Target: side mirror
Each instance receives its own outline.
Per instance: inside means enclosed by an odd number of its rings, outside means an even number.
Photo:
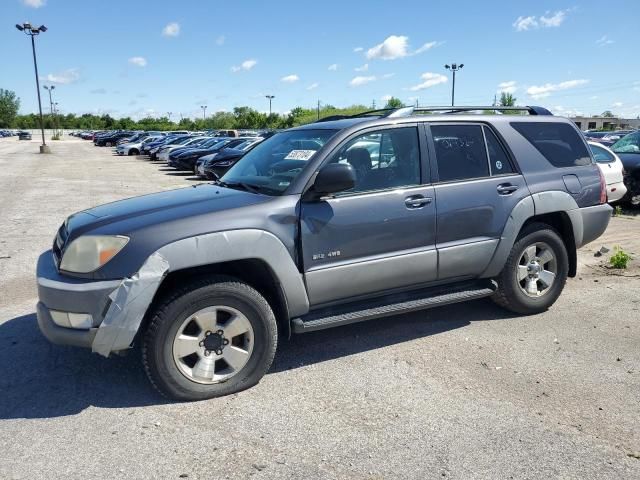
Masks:
[[[313,191],[318,195],[326,195],[348,190],[355,186],[356,178],[356,172],[350,164],[335,163],[331,163],[322,168],[317,175],[313,185]]]

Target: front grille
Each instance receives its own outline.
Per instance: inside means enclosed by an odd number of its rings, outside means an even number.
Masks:
[[[66,242],[68,238],[68,232],[65,224],[62,224],[57,233],[54,241],[52,249],[56,266],[59,267],[66,246]]]

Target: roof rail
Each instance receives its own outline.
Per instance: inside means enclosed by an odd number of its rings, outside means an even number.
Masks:
[[[526,112],[530,115],[541,115],[550,116],[554,115],[546,108],[537,106],[514,106],[510,107],[502,106],[445,106],[423,107],[411,107],[389,108],[372,110],[352,115],[335,115],[324,117],[315,122],[326,122],[335,120],[361,118],[365,117],[374,116],[381,118],[398,118],[407,117],[417,113],[428,112],[441,112],[446,114],[476,111],[515,112]]]
[[[411,114],[423,112],[433,112],[456,113],[471,111],[481,111],[512,112],[517,111],[526,112],[530,115],[553,115],[549,110],[543,107],[535,106],[454,106],[436,106],[434,107],[413,107]],[[406,109],[398,109],[402,111]]]

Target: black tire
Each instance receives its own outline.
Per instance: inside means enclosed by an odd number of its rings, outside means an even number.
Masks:
[[[139,151],[136,149],[130,149],[128,154],[131,156],[134,155],[139,155]]]
[[[274,357],[277,345],[277,324],[272,309],[263,296],[250,286],[232,277],[220,276],[213,276],[193,282],[173,293],[160,302],[151,314],[151,319],[143,333],[141,345],[143,363],[147,374],[154,387],[163,395],[171,399],[188,401],[208,399],[227,395],[241,391],[256,385],[269,369]],[[191,315],[206,307],[216,305],[225,305],[239,310],[250,322],[254,336],[252,352],[246,364],[228,380],[212,384],[202,384],[188,378],[180,371],[173,356],[173,340],[183,322]]]
[[[532,223],[523,229],[513,246],[502,271],[497,278],[498,288],[492,298],[495,303],[507,309],[520,314],[535,314],[545,311],[552,306],[562,292],[567,279],[569,266],[567,250],[563,241],[557,232],[549,225],[542,223]],[[537,243],[545,243],[552,251],[555,257],[557,272],[552,284],[543,295],[536,297],[529,296],[522,289],[517,278],[518,268],[522,256],[527,248]]]
[[[105,144],[106,147],[110,147],[112,146],[112,142],[109,141],[108,140]]]

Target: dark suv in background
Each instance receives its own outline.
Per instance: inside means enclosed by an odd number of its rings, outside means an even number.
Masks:
[[[170,398],[194,400],[229,394],[255,385],[271,366],[279,337],[485,297],[516,313],[526,315],[545,311],[559,298],[568,277],[576,276],[576,250],[604,233],[611,215],[603,178],[582,135],[572,122],[538,107],[502,109],[526,114],[473,115],[465,110],[502,110],[492,107],[379,110],[354,117],[335,118],[280,132],[251,149],[216,184],[205,184],[123,200],[77,213],[64,220],[51,249],[40,256],[37,268],[39,299],[37,313],[40,329],[52,342],[87,347],[104,356],[141,344],[142,362],[153,385]]]

